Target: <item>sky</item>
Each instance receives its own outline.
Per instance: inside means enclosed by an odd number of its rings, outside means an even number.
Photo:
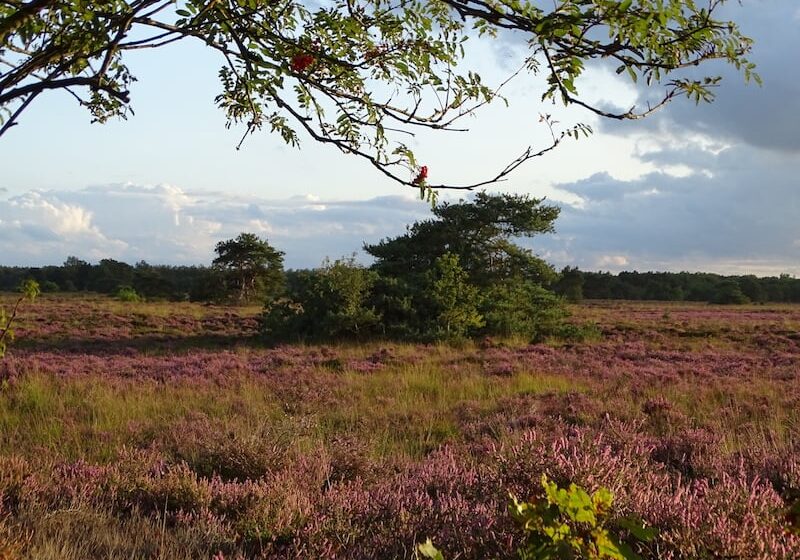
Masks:
[[[250,137],[237,152],[241,129],[226,129],[224,115],[214,107],[219,61],[199,46],[182,44],[158,51],[137,53],[128,62],[138,80],[132,91],[134,117],[97,126],[68,96],[55,92],[31,105],[18,126],[0,138],[0,265],[60,264],[71,254],[93,262],[103,258],[164,264],[209,264],[216,243],[245,231],[256,233],[284,252],[287,267],[314,267],[327,257],[357,256],[365,262],[361,245],[403,233],[407,224],[429,217],[429,204],[418,200],[415,192],[386,180],[369,165],[305,138],[298,151],[265,131]],[[604,121],[580,108],[566,110],[540,102],[542,78],[532,77],[513,82],[507,93],[512,107],[491,106],[468,120],[469,132],[420,135],[412,142],[417,155],[430,168],[430,181],[469,181],[492,175],[528,146],[546,146],[546,132],[538,121],[540,112],[553,113],[564,126],[583,121],[596,129],[591,138],[569,143],[517,170],[508,180],[487,190],[530,194],[562,207],[555,233],[524,242],[558,268],[569,265],[586,270],[682,270],[764,275],[800,273],[800,79],[796,61],[800,54],[800,4],[795,0],[745,0],[727,5],[725,13],[756,41],[752,56],[764,86],[749,85],[731,68],[713,68],[725,77],[714,104],[698,106],[680,99],[650,118],[635,122]],[[589,72],[579,86],[588,100],[628,108],[646,93],[600,68]],[[501,79],[523,47],[512,37],[479,45],[469,56],[488,81]]]

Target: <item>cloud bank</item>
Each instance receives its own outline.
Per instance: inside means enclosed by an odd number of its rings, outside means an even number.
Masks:
[[[782,272],[800,274],[800,77],[786,60],[800,50],[800,26],[796,3],[791,0],[764,2],[752,0],[741,5],[730,3],[726,16],[740,22],[744,31],[756,39],[752,56],[764,85],[746,84],[736,70],[720,64],[718,71],[724,78],[714,103],[698,107],[686,100],[678,100],[653,117],[634,123],[600,122],[598,137],[624,139],[630,146],[635,158],[650,166],[651,172],[625,182],[601,171],[583,179],[557,187],[579,198],[580,203],[565,207],[558,224],[559,236],[544,241],[552,260],[589,269],[624,270],[705,270],[734,273],[775,274]],[[646,90],[639,90],[641,106],[646,98]]]
[[[384,237],[401,233],[407,224],[428,214],[428,205],[410,196],[389,196],[360,201],[323,200],[313,196],[295,197],[283,200],[270,200],[254,196],[232,196],[223,192],[193,192],[170,185],[147,186],[124,184],[91,187],[75,191],[32,191],[0,200],[0,251],[3,265],[59,264],[70,254],[93,261],[108,257],[132,263],[143,259],[153,263],[182,264],[209,264],[213,256],[213,248],[218,241],[231,238],[244,231],[256,233],[286,253],[286,265],[292,267],[315,267],[327,256],[336,258],[359,251],[364,242],[374,242]]]
[[[542,240],[554,261],[587,269],[622,270],[699,270],[757,274],[800,273],[800,190],[797,178],[797,160],[790,156],[764,152],[744,146],[728,148],[717,154],[706,151],[701,159],[693,151],[682,158],[683,151],[668,149],[648,155],[660,167],[671,167],[678,160],[691,171],[687,174],[673,175],[660,170],[631,181],[620,181],[605,173],[599,173],[580,181],[559,187],[581,198],[580,204],[564,206],[557,225],[559,235]],[[699,162],[703,167],[691,167]]]

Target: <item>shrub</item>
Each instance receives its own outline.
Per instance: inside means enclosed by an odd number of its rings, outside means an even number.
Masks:
[[[620,537],[609,530],[614,495],[607,489],[601,487],[591,495],[573,483],[567,488],[559,488],[557,484],[548,480],[544,474],[541,480],[545,494],[543,498],[530,502],[521,501],[511,495],[510,514],[524,534],[518,553],[520,560],[641,560],[639,556]],[[651,541],[656,535],[656,531],[643,525],[641,521],[631,518],[616,519],[616,526],[627,532],[636,540]],[[445,560],[429,538],[425,543],[418,545],[417,550],[422,557],[434,560]]]
[[[481,298],[479,289],[471,284],[467,273],[460,265],[458,254],[447,253],[436,259],[434,267],[429,276],[430,288],[430,295],[435,313],[435,324],[428,329],[436,338],[453,339],[460,339],[474,332],[484,325],[484,320],[479,311]]]
[[[143,301],[143,299],[135,290],[135,289],[129,286],[120,286],[114,295],[115,299],[124,302],[128,302],[132,303],[139,302]]]
[[[333,261],[326,260],[321,268],[311,271],[296,272],[287,276],[286,296],[267,303],[262,318],[262,332],[270,337],[282,340],[294,338],[331,339],[371,336],[375,331],[381,317],[368,303],[371,288],[376,279],[376,274],[360,265],[352,258]]]
[[[558,335],[558,330],[564,326],[563,320],[567,317],[568,312],[561,298],[538,284],[521,279],[511,279],[495,285],[489,290],[484,300],[482,308],[486,321],[486,333],[491,335],[508,336],[522,336],[536,342],[542,341],[549,336]]]
[[[46,281],[41,282],[41,292],[46,293],[50,293],[62,291],[61,290],[60,286],[55,282],[48,280],[44,280]]]
[[[564,323],[557,326],[553,331],[553,335],[558,339],[571,342],[583,342],[600,339],[602,335],[600,328],[595,323]]]
[[[719,284],[710,302],[716,304],[736,305],[749,303],[750,299],[743,293],[739,283],[735,280],[725,280]]]

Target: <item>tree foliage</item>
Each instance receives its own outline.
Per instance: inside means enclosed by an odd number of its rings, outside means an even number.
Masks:
[[[534,342],[540,342],[549,336],[558,335],[568,314],[567,310],[560,297],[540,284],[521,276],[496,283],[487,290],[481,310],[485,320],[486,331],[494,335],[510,337],[520,336]]]
[[[711,273],[667,272],[621,272],[615,275],[607,272],[582,271],[583,284],[581,291],[583,296],[588,299],[612,299],[678,301],[690,301],[733,304],[775,302],[800,302],[800,280],[788,274],[769,277],[756,277],[752,275],[736,276],[723,276]]]
[[[311,271],[291,271],[287,274],[286,289],[282,297],[267,302],[263,318],[263,330],[270,339],[331,339],[377,337],[410,340],[457,340],[478,335],[523,336],[535,341],[557,334],[567,314],[561,299],[544,287],[555,277],[554,271],[530,251],[515,244],[517,238],[552,231],[558,208],[541,204],[542,200],[520,195],[491,195],[481,192],[469,201],[437,204],[433,209],[434,218],[410,225],[406,234],[365,248],[377,259],[369,269],[359,265],[352,258],[325,262],[321,268]]]
[[[572,267],[566,266],[561,272],[557,281],[554,286],[554,291],[562,296],[569,301],[575,303],[580,302],[583,298],[583,286],[585,281],[583,273],[576,267]]]
[[[446,253],[435,260],[433,269],[429,272],[430,282],[430,296],[434,309],[438,337],[446,339],[456,339],[463,338],[477,331],[485,322],[479,311],[481,300],[480,290],[475,286],[469,283],[469,276],[460,265],[458,255],[451,253]]]
[[[499,180],[525,161],[550,151],[566,137],[590,132],[584,125],[558,132],[545,114],[544,121],[552,130],[552,142],[540,148],[529,147],[497,173],[471,185],[429,183],[428,170],[407,145],[408,134],[420,129],[457,130],[459,120],[479,107],[503,97],[501,87],[487,86],[465,55],[465,43],[509,32],[521,36],[529,45],[516,73],[544,73],[548,83],[541,99],[575,104],[608,118],[633,119],[645,116],[680,95],[699,101],[709,101],[720,78],[713,75],[697,76],[696,65],[719,58],[742,70],[747,78],[753,76],[753,65],[746,59],[752,43],[735,24],[715,17],[726,0],[560,0],[552,4],[526,0],[487,2],[480,0],[447,0],[392,2],[381,0],[331,0],[321,3],[299,0],[104,0],[96,2],[56,0],[0,1],[0,108],[4,113],[0,136],[7,132],[36,98],[53,89],[67,92],[99,122],[131,114],[130,87],[136,77],[127,62],[131,50],[158,49],[181,40],[201,43],[219,55],[221,88],[215,102],[225,112],[229,125],[242,123],[248,133],[265,128],[280,135],[288,144],[297,145],[302,135],[364,158],[395,181],[417,188],[469,188]],[[614,64],[618,73],[657,91],[657,102],[614,113],[586,101],[579,92],[579,79],[591,65]]]
[[[285,292],[282,296],[266,303],[262,321],[262,330],[271,339],[334,339],[367,337],[375,335],[381,315],[369,304],[369,296],[377,275],[372,271],[356,263],[354,258],[332,261],[326,260],[319,269],[288,272]]]
[[[275,295],[280,291],[283,277],[283,252],[276,250],[266,241],[251,233],[241,233],[237,238],[218,242],[215,248],[217,256],[212,263],[213,268],[219,272],[223,283],[229,296],[239,303],[245,303],[260,297]]]
[[[481,287],[487,287],[501,280],[521,275],[536,282],[550,282],[555,276],[553,269],[530,251],[515,244],[514,239],[553,231],[553,224],[559,213],[559,207],[543,204],[543,200],[524,195],[479,193],[472,200],[438,204],[431,210],[435,218],[414,223],[404,235],[364,247],[365,251],[376,259],[375,269],[384,275],[409,277],[432,269],[438,259],[447,253],[457,254],[460,266],[468,273],[471,282]]]
[[[615,275],[605,272],[583,271],[573,267],[566,267],[550,285],[553,291],[569,301],[574,301],[582,297],[588,299],[611,299],[713,302],[720,298],[727,282],[732,281],[739,285],[740,290],[752,303],[777,302],[800,302],[800,280],[788,274],[770,277],[740,276],[723,276],[711,273],[665,272],[622,272]],[[24,279],[36,279],[43,292],[63,292],[90,291],[114,295],[130,278],[129,270],[123,267],[113,267],[114,273],[106,266],[87,262],[71,256],[62,266],[24,267],[0,266],[0,291],[14,291]],[[206,266],[180,266],[158,265],[141,261],[133,265],[132,286],[137,293],[148,300],[169,300],[216,301],[225,298],[225,289],[214,270]],[[370,305],[382,309],[384,333],[389,336],[392,332],[388,325],[415,322],[408,318],[415,313],[409,294],[413,290],[403,278],[379,276],[370,292]],[[120,276],[108,276],[118,272]],[[549,277],[550,272],[541,277]]]
[[[547,288],[556,278],[555,270],[529,250],[514,243],[520,238],[553,231],[553,223],[560,211],[557,207],[543,204],[543,200],[523,195],[478,193],[470,200],[438,204],[433,209],[434,218],[412,224],[404,235],[364,247],[376,260],[373,266],[381,278],[376,287],[376,307],[380,309],[387,332],[408,335],[413,333],[422,338],[455,338],[479,334],[526,337],[531,340],[539,340],[556,333],[567,315],[563,302]]]

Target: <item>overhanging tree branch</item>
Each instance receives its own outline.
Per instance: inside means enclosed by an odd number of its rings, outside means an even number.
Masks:
[[[550,152],[566,137],[589,133],[582,125],[557,133],[548,120],[553,142],[541,150],[529,147],[496,174],[467,185],[429,184],[416,155],[401,140],[419,129],[465,131],[457,122],[500,97],[500,90],[518,71],[497,87],[489,87],[469,67],[462,48],[465,40],[487,40],[499,31],[523,34],[531,48],[521,67],[535,73],[543,59],[549,82],[542,100],[559,99],[566,105],[576,105],[604,118],[624,120],[644,118],[682,94],[698,101],[711,101],[718,77],[691,78],[681,72],[719,58],[741,70],[746,78],[758,78],[746,56],[752,45],[734,23],[715,19],[715,12],[726,0],[710,0],[704,8],[679,0],[564,0],[545,10],[537,1],[493,2],[482,0],[400,1],[390,5],[376,0],[333,0],[322,7],[300,0],[141,0],[130,2],[75,3],[64,0],[35,0],[0,4],[0,139],[44,91],[67,90],[100,121],[128,114],[133,77],[125,62],[126,51],[158,48],[186,39],[195,39],[220,54],[224,63],[219,73],[222,91],[215,100],[228,116],[228,125],[240,123],[246,127],[242,140],[266,123],[288,143],[298,144],[298,132],[364,159],[393,181],[430,193],[430,189],[470,189],[500,181],[525,162]],[[615,61],[622,76],[660,90],[657,102],[644,108],[613,113],[582,98],[577,84],[589,64]],[[86,88],[87,97],[72,89]]]

